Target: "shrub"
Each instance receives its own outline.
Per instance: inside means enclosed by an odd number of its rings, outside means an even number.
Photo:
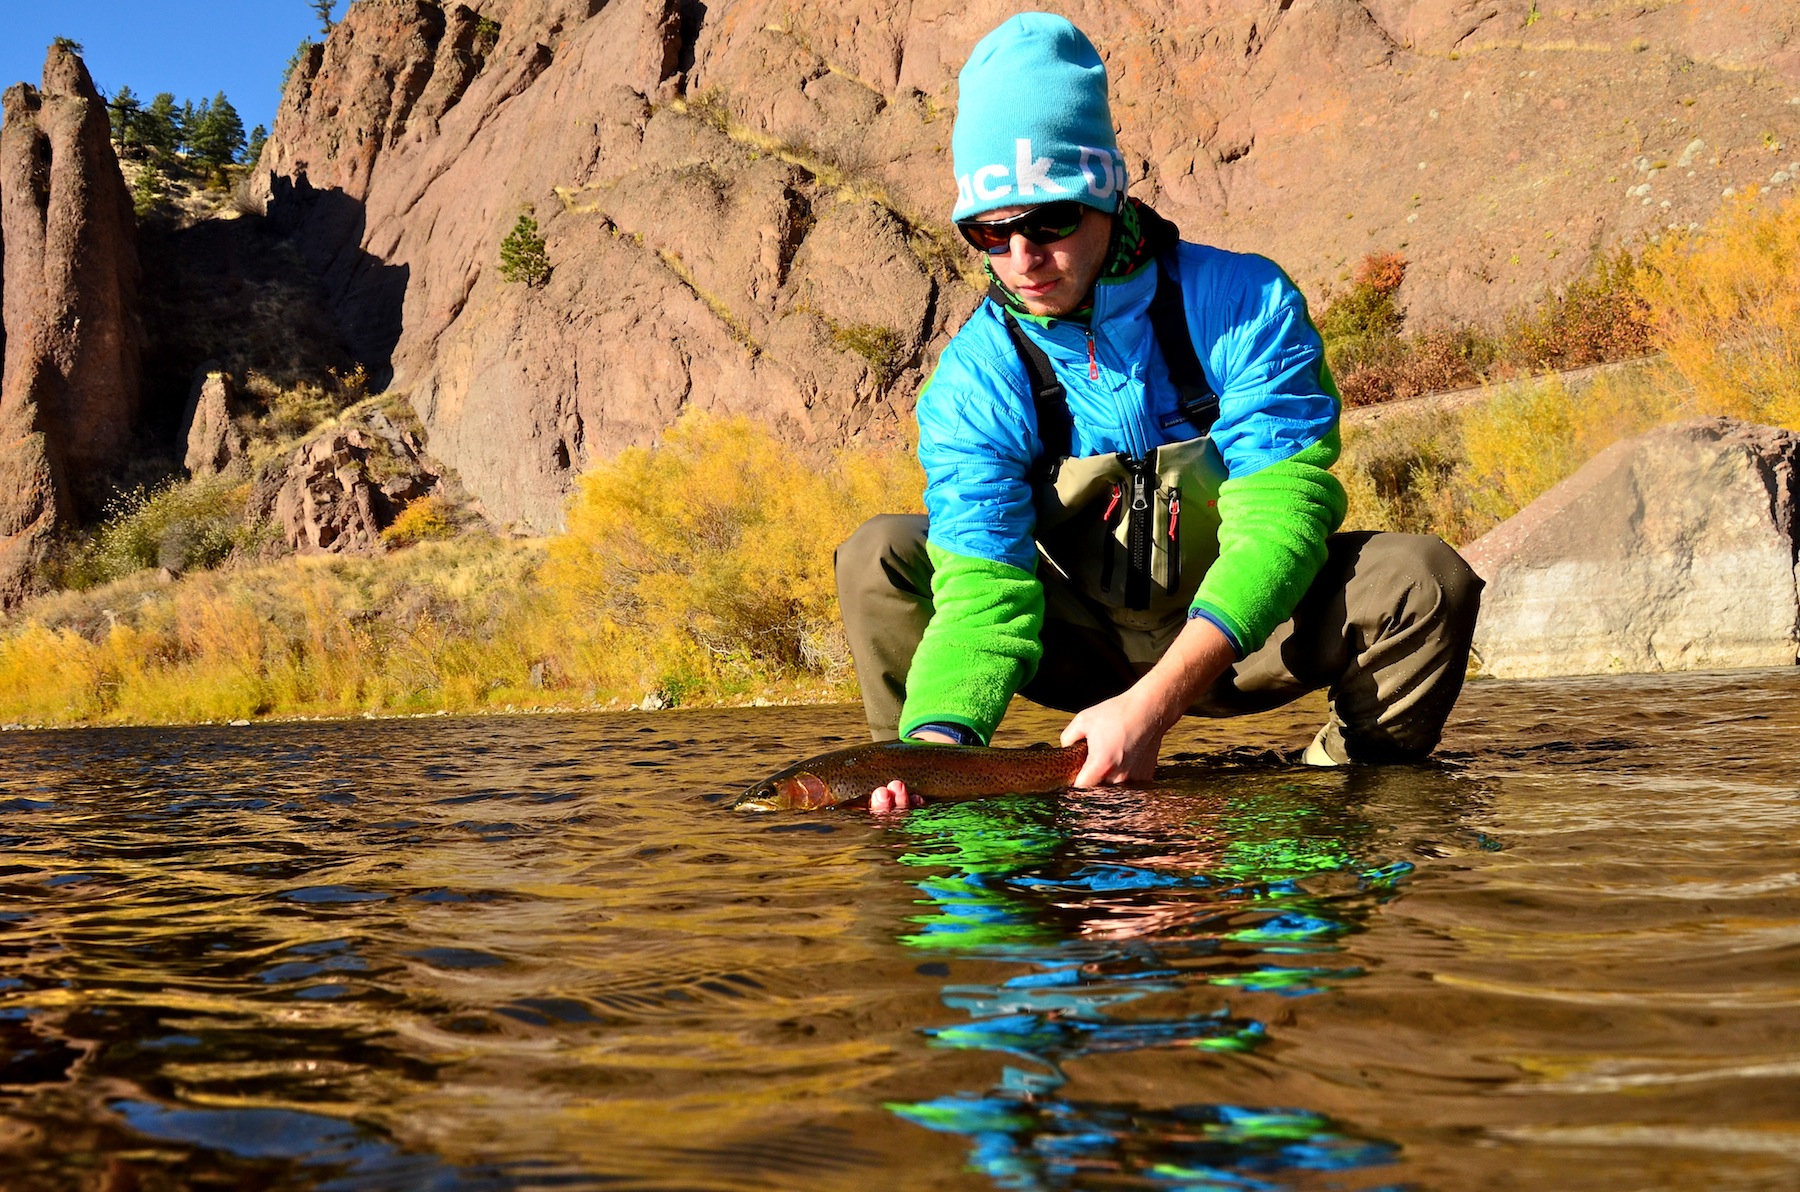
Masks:
[[[905,346],[901,334],[885,326],[860,324],[840,326],[834,324],[831,329],[834,346],[860,356],[868,362],[871,376],[878,388],[885,388],[899,372],[905,361]]]
[[[387,528],[382,531],[381,538],[391,547],[407,547],[424,541],[453,537],[457,532],[457,526],[451,515],[453,511],[447,503],[434,494],[427,494],[410,502]]]
[[[1437,329],[1404,337],[1393,335],[1367,337],[1327,347],[1327,358],[1347,407],[1363,406],[1477,385],[1496,356],[1493,343],[1470,328]]]
[[[1621,248],[1610,254],[1598,254],[1587,270],[1559,292],[1548,294],[1535,310],[1510,320],[1500,348],[1506,362],[1521,370],[1561,370],[1644,355],[1651,351],[1647,305],[1636,284],[1637,263],[1628,249]]]
[[[155,722],[232,718],[271,713],[300,714],[472,709],[491,703],[545,701],[530,681],[532,666],[550,650],[556,631],[532,582],[542,551],[478,536],[389,556],[280,563],[230,574],[202,573],[165,586],[132,578],[89,592],[63,592],[27,605],[0,635],[0,719],[61,723],[98,721]]]
[[[1705,413],[1731,415],[1800,429],[1800,195],[1778,202],[1753,192],[1727,202],[1719,217],[1708,227],[1692,233],[1671,235],[1647,250],[1634,283],[1648,306],[1652,342],[1694,388],[1697,409]]]
[[[1597,257],[1589,269],[1559,292],[1548,293],[1532,311],[1511,317],[1498,337],[1467,326],[1446,326],[1403,335],[1404,317],[1393,302],[1407,264],[1397,253],[1373,253],[1358,264],[1351,287],[1340,295],[1327,290],[1327,303],[1317,321],[1329,363],[1347,408],[1475,386],[1487,378],[1573,368],[1642,356],[1651,351],[1647,304],[1637,283],[1640,266],[1627,249]]]
[[[539,232],[538,224],[530,212],[522,212],[512,230],[501,242],[499,274],[504,281],[536,286],[548,278],[551,271],[546,242]]]
[[[1369,254],[1356,266],[1349,289],[1338,294],[1327,289],[1325,305],[1316,323],[1325,345],[1327,361],[1347,407],[1368,405],[1478,384],[1494,355],[1492,343],[1471,329],[1454,326],[1403,336],[1404,317],[1394,299],[1406,275],[1407,262],[1399,252]]]
[[[1465,463],[1458,417],[1453,413],[1430,409],[1418,413],[1394,414],[1371,426],[1346,429],[1343,454],[1337,472],[1350,500],[1345,528],[1439,534],[1454,543],[1475,536],[1479,529],[1463,524],[1462,495],[1455,482]]]
[[[873,513],[917,508],[923,480],[909,454],[866,450],[843,453],[834,469],[809,465],[752,422],[694,414],[672,427],[660,448],[630,450],[585,476],[570,508],[567,534],[551,543],[544,578],[586,644],[576,667],[610,688],[659,691],[674,702],[695,689],[727,694],[755,683],[807,674],[837,682],[847,678],[847,652],[838,623],[832,557],[839,542]]]
[[[1508,518],[1613,443],[1693,412],[1689,394],[1665,365],[1653,365],[1594,377],[1572,392],[1559,377],[1547,377],[1470,409],[1462,419],[1461,436],[1466,462],[1458,482],[1463,502],[1494,524]]]
[[[1338,473],[1350,498],[1347,527],[1439,534],[1451,543],[1467,543],[1519,510],[1615,441],[1684,415],[1691,410],[1679,378],[1665,365],[1648,365],[1590,378],[1574,393],[1556,376],[1510,386],[1480,403],[1454,410],[1432,409],[1392,413],[1375,424],[1346,427]]]
[[[1356,265],[1349,289],[1339,294],[1327,289],[1324,308],[1317,321],[1318,330],[1327,343],[1396,335],[1405,319],[1393,299],[1404,279],[1407,263],[1400,253],[1370,253]]]
[[[150,214],[166,193],[160,173],[154,165],[146,163],[139,169],[132,191],[134,211],[140,219]]]
[[[262,407],[261,414],[247,429],[255,440],[265,443],[279,444],[301,437],[341,414],[359,400],[362,392],[359,367],[341,379],[332,371],[333,383],[330,389],[309,381],[303,381],[284,389],[268,376],[253,372],[246,376],[243,393]]]
[[[477,20],[472,45],[472,52],[475,57],[484,60],[497,44],[503,28],[497,22],[486,16],[480,16]]]
[[[230,556],[246,533],[245,511],[249,487],[236,477],[220,476],[194,481],[171,480],[154,489],[137,488],[114,499],[90,538],[71,552],[59,576],[62,586],[82,589],[121,578],[138,570],[160,567],[176,573],[214,568]]]

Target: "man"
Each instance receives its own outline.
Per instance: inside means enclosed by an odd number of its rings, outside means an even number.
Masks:
[[[1009,19],[976,46],[961,75],[953,145],[958,230],[986,259],[991,295],[947,346],[917,404],[927,517],[885,515],[867,522],[837,553],[838,591],[873,737],[985,745],[1014,693],[1075,714],[1061,739],[1089,746],[1077,786],[1149,779],[1165,732],[1184,714],[1228,715],[1270,708],[1327,686],[1332,714],[1304,755],[1312,764],[1420,759],[1435,747],[1464,677],[1482,581],[1436,537],[1340,533],[1345,494],[1328,469],[1339,455],[1338,398],[1301,294],[1269,260],[1179,241],[1174,227],[1125,193],[1128,174],[1112,126],[1104,67],[1089,40],[1064,18],[1032,12]],[[873,812],[918,805],[897,781],[873,792]]]

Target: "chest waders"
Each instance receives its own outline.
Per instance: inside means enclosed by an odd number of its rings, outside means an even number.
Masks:
[[[1043,453],[1031,476],[1036,514],[1035,536],[1041,555],[1071,586],[1121,629],[1153,634],[1182,622],[1205,574],[1218,555],[1218,493],[1228,471],[1209,433],[1219,414],[1219,400],[1206,380],[1188,330],[1179,281],[1159,260],[1157,288],[1149,309],[1150,321],[1173,383],[1181,416],[1202,433],[1198,437],[1155,447],[1141,458],[1122,452],[1086,457],[1072,457],[1073,425],[1065,390],[1044,350],[1027,336],[1010,312],[1001,307],[1008,332],[1030,379]]]

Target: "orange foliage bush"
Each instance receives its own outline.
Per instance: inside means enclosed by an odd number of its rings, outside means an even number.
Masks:
[[[1559,292],[1548,293],[1534,310],[1509,318],[1504,332],[1496,337],[1471,327],[1453,325],[1407,333],[1396,298],[1408,265],[1401,253],[1369,253],[1354,267],[1351,288],[1341,293],[1327,292],[1327,302],[1317,321],[1345,406],[1363,406],[1473,386],[1495,377],[1565,369],[1643,356],[1650,351],[1649,307],[1637,284],[1639,266],[1627,250],[1598,258],[1589,269]]]
[[[1359,287],[1364,287],[1384,295],[1390,295],[1397,291],[1404,280],[1408,262],[1400,252],[1374,252],[1365,256],[1356,266],[1353,276],[1353,283]]]

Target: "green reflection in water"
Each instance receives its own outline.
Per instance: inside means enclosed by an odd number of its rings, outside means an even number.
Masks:
[[[1208,988],[1301,997],[1362,974],[1358,966],[1293,965],[1281,957],[1334,952],[1413,867],[1407,862],[1372,863],[1359,857],[1373,830],[1343,808],[1326,809],[1296,786],[1264,787],[1216,810],[1159,817],[1156,832],[1094,832],[1077,801],[1003,800],[928,808],[908,818],[904,865],[942,870],[915,883],[929,912],[908,917],[917,928],[898,937],[907,946],[1025,964],[1030,970],[994,985],[946,984],[943,1003],[968,1015],[965,1022],[921,1028],[933,1046],[994,1052],[1038,1070],[1007,1065],[993,1090],[888,1106],[906,1121],[969,1139],[971,1165],[1004,1188],[1055,1191],[1098,1176],[1111,1187],[1280,1188],[1283,1173],[1341,1170],[1392,1162],[1399,1148],[1344,1132],[1324,1117],[1299,1109],[1196,1105],[1157,1110],[1062,1099],[1068,1060],[1151,1049],[1190,1049],[1222,1055],[1252,1051],[1268,1038],[1264,1024],[1220,1006],[1193,1007],[1194,995]],[[1341,877],[1314,890],[1308,880],[1335,874],[1355,876],[1347,895]],[[1170,839],[1171,817],[1190,840]]]

